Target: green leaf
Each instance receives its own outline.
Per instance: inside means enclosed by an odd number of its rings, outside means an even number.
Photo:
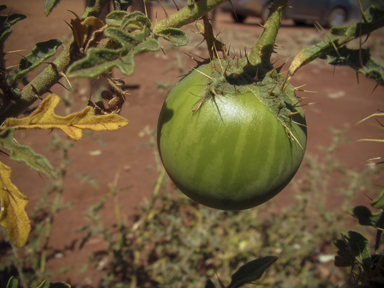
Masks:
[[[157,35],[160,36],[169,41],[175,46],[177,47],[187,45],[189,40],[187,34],[183,31],[179,29],[175,28],[167,28],[158,32]]]
[[[110,27],[110,28],[105,29],[104,34],[105,36],[110,38],[116,41],[123,46],[125,51],[128,52],[136,45],[138,44],[138,42],[136,38],[132,36],[128,33],[118,28],[114,27]]]
[[[7,284],[6,288],[18,288],[18,283],[19,281],[12,276],[11,276]]]
[[[1,16],[0,17],[0,43],[4,43],[9,36],[12,32],[14,30],[10,29],[10,27],[19,21],[25,19],[26,17],[25,15],[19,14],[11,14],[13,15]],[[0,7],[5,9],[6,7],[7,6],[3,5]]]
[[[45,280],[37,287],[35,288],[70,288],[72,287],[68,284],[63,282],[53,283],[49,282],[51,281]]]
[[[60,1],[61,0],[46,0],[44,8],[44,12],[47,17],[51,12],[57,5]]]
[[[364,206],[358,206],[349,211],[349,212],[352,216],[358,219],[360,225],[376,227],[379,220],[383,212],[384,211],[380,211],[376,213],[372,213],[369,208],[368,208]]]
[[[274,256],[267,256],[265,257],[259,258],[251,261],[241,266],[232,276],[232,280],[227,288],[237,288],[247,283],[249,283],[259,279],[268,267],[272,265],[278,258]]]
[[[135,2],[132,0],[114,0],[113,2],[114,6],[114,10],[127,10],[129,6],[130,6]]]
[[[373,200],[371,204],[372,206],[373,207],[377,209],[384,209],[384,189],[377,198]]]
[[[63,43],[59,40],[55,39],[52,39],[47,41],[37,43],[30,54],[24,57],[20,61],[19,66],[19,70],[17,74],[15,79],[16,83],[25,75],[33,70],[37,67],[47,59],[55,55],[57,48]]]
[[[209,279],[208,279],[205,284],[204,288],[216,288],[213,282]]]
[[[125,16],[121,24],[121,28],[124,29],[129,28],[142,29],[144,26],[149,27],[151,26],[151,22],[150,21],[142,12],[138,11],[135,11]]]
[[[334,241],[334,245],[338,248],[337,254],[339,255],[335,257],[335,266],[338,267],[347,267],[352,266],[354,262],[354,258],[349,252],[347,243],[344,240],[338,239]]]
[[[384,86],[384,66],[375,61],[371,56],[369,49],[360,49],[362,50],[354,49],[350,49],[344,46],[340,48],[339,47],[338,52],[334,51],[330,52],[327,56],[327,60],[329,64],[334,65],[342,65],[351,67],[359,73],[363,74],[365,77],[376,81],[379,85]]]
[[[122,73],[126,75],[132,75],[134,71],[134,56],[139,53],[147,51],[158,51],[160,48],[160,43],[156,40],[152,38],[148,38],[143,42],[132,48],[132,37],[123,37],[125,34],[119,32],[119,36],[123,36],[119,40],[125,46],[122,48],[117,50],[113,50],[105,48],[88,48],[86,57],[74,63],[67,69],[67,77],[95,77],[100,75],[104,72],[114,67],[119,68]],[[143,36],[143,32],[135,35],[135,40],[134,45],[136,45]],[[120,30],[121,32],[125,32]]]
[[[10,156],[12,160],[19,161],[23,161],[29,166],[34,169],[47,175],[52,178],[56,178],[56,173],[51,165],[47,159],[42,155],[35,153],[31,148],[27,146],[21,145],[15,142],[14,137],[14,129],[7,129],[0,133],[0,141],[3,147],[10,151]]]
[[[120,27],[125,16],[129,15],[129,13],[125,11],[113,11],[106,16],[106,24],[110,25],[108,26],[113,26]]]
[[[354,231],[350,231],[342,234],[343,238],[342,240],[337,240],[334,245],[339,249],[337,252],[338,256],[335,257],[335,266],[340,267],[345,267],[354,265],[358,265],[364,267],[364,269],[369,269],[371,261],[371,255],[369,251],[369,243],[367,239],[359,233]]]

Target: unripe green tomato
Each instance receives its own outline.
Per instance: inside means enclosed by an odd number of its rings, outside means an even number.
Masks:
[[[285,102],[291,109],[293,117],[286,117],[288,122],[283,122],[269,106],[258,93],[267,93],[274,83],[255,84],[245,85],[233,92],[217,89],[216,96],[202,99],[196,96],[206,94],[212,75],[211,67],[207,65],[191,72],[178,83],[166,98],[159,117],[157,138],[159,151],[164,167],[174,183],[181,191],[192,199],[204,205],[214,208],[226,210],[236,210],[247,209],[262,204],[276,195],[288,184],[297,171],[303,158],[306,142],[306,123],[301,107],[295,107],[294,87],[285,88],[294,95],[285,95]],[[198,72],[203,71],[206,76]]]

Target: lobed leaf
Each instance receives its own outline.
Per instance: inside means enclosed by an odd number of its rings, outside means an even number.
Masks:
[[[0,190],[0,225],[5,228],[10,239],[17,247],[23,247],[27,241],[31,228],[29,219],[24,207],[28,204],[28,197],[21,193],[18,189],[12,182],[10,178],[11,174],[11,168],[0,162],[0,187],[3,187]]]
[[[74,63],[67,69],[67,77],[87,77],[91,78],[96,77],[114,67],[119,68],[122,73],[126,75],[132,75],[134,71],[134,56],[142,52],[149,51],[158,51],[161,47],[159,42],[152,38],[148,38],[141,43],[142,38],[144,38],[144,32],[136,34],[134,37],[119,29],[111,27],[111,28],[106,29],[105,34],[119,42],[123,47],[116,50],[105,48],[88,48],[86,57]]]
[[[175,28],[167,28],[157,32],[157,35],[169,41],[175,46],[177,47],[187,45],[189,40],[187,34],[183,31],[179,29]]]
[[[359,224],[362,225],[367,226],[371,226],[376,227],[379,220],[383,212],[381,211],[376,213],[372,213],[369,208],[368,208],[364,206],[358,206],[354,208],[350,211],[351,215],[359,220]]]
[[[369,243],[367,239],[359,233],[354,231],[350,231],[342,234],[343,238],[342,240],[337,240],[334,245],[339,249],[337,252],[338,256],[335,257],[335,266],[340,267],[344,267],[351,266],[355,264],[366,267],[370,267],[371,257],[369,250]]]
[[[108,26],[113,26],[120,27],[123,21],[124,17],[125,17],[130,14],[129,13],[125,11],[113,11],[106,16],[106,24],[110,25]]]
[[[63,43],[59,40],[55,39],[53,39],[46,41],[37,43],[29,55],[23,57],[20,61],[19,66],[19,70],[17,74],[15,79],[16,83],[25,75],[33,70],[46,60],[56,54],[56,49]]]
[[[127,10],[129,6],[130,6],[135,2],[132,0],[113,0],[114,8],[114,10]]]
[[[96,131],[101,131],[106,130],[113,131],[125,126],[128,125],[128,120],[116,114],[112,114],[99,116],[94,116],[94,110],[92,107],[88,106],[81,111],[64,117],[55,115],[54,111],[61,100],[57,95],[52,94],[42,101],[37,109],[27,117],[19,119],[13,118],[8,118],[5,122],[5,127],[10,127],[16,129],[60,129],[73,139],[78,140],[82,138],[82,131],[85,129]]]
[[[371,56],[369,49],[359,49],[361,50],[354,49],[350,49],[344,46],[339,48],[337,52],[335,50],[330,52],[326,57],[329,64],[334,65],[342,65],[351,67],[359,73],[363,74],[365,77],[376,81],[379,85],[384,86],[384,66],[375,61]]]
[[[138,29],[142,29],[145,27],[143,26],[150,28],[151,24],[150,20],[140,11],[133,11],[124,17],[121,26],[122,29],[131,28]]]
[[[12,32],[14,30],[10,29],[10,27],[19,21],[25,19],[26,17],[25,15],[19,14],[13,14],[5,16],[0,16],[0,44],[5,42],[6,40]],[[2,10],[6,9],[7,5],[3,5],[1,6]]]
[[[44,12],[47,17],[57,5],[60,1],[61,0],[46,0],[44,8]]]
[[[0,141],[3,147],[10,151],[10,156],[12,160],[19,161],[24,161],[27,165],[36,170],[44,173],[48,176],[52,178],[56,178],[56,173],[55,171],[49,162],[44,156],[33,151],[30,147],[18,144],[14,139],[14,129],[6,129],[0,133]]]
[[[232,276],[232,280],[227,288],[237,288],[247,283],[250,283],[260,278],[267,268],[271,266],[279,258],[275,256],[267,256],[265,257],[259,258],[251,261],[241,266]]]
[[[289,73],[292,77],[298,69],[303,66],[318,58],[325,58],[329,55],[334,55],[341,47],[345,45],[350,41],[354,39],[370,33],[379,28],[384,26],[384,11],[373,6],[372,6],[364,12],[365,18],[367,22],[363,21],[354,25],[339,27],[333,27],[324,37],[324,42],[319,43],[310,47],[303,49],[293,60],[289,68]],[[375,66],[373,62],[371,65]],[[359,66],[357,67],[364,68]]]

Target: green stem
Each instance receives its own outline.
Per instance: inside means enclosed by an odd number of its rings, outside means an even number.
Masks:
[[[268,19],[265,24],[263,31],[255,46],[252,48],[251,53],[249,57],[250,62],[254,65],[262,64],[260,65],[267,69],[273,68],[270,62],[271,55],[274,51],[274,46],[275,42],[285,10],[288,5],[288,0],[275,0],[272,4]]]
[[[179,28],[183,26],[193,22],[197,20],[212,10],[228,0],[207,0],[203,1],[202,0],[191,3],[189,6],[186,6],[167,18],[160,21],[153,25],[153,31],[155,34],[160,31],[166,28]]]
[[[28,288],[28,284],[26,280],[25,276],[23,272],[23,266],[21,261],[20,260],[17,249],[18,249],[13,243],[13,242],[9,240],[10,245],[11,243],[13,253],[14,255],[14,261],[18,272],[18,276],[19,276],[21,282],[21,286],[24,288]]]

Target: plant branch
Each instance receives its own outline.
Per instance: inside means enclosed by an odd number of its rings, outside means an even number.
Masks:
[[[0,111],[0,123],[3,123],[8,117],[17,117],[22,113],[44,94],[50,91],[50,88],[58,82],[62,77],[63,72],[65,71],[74,60],[71,55],[72,55],[71,50],[74,44],[74,39],[72,38],[57,59],[49,65],[27,85],[22,89],[20,97],[15,99],[6,106],[2,107],[2,111]],[[91,16],[98,17],[101,13],[106,5],[111,2],[108,0],[91,0],[88,5],[82,17],[85,18]]]
[[[206,0],[204,1],[200,0],[186,6],[177,12],[167,18],[160,21],[153,25],[153,31],[155,34],[160,31],[166,28],[179,28],[183,26],[193,22],[197,20],[212,10],[228,0]]]
[[[361,22],[350,26],[334,27],[324,36],[324,42],[319,43],[304,49],[295,57],[290,66],[289,71],[290,76],[293,76],[299,68],[319,58],[324,58],[335,53],[340,55],[339,48],[345,45],[349,42],[357,38],[360,38],[365,35],[369,35],[374,31],[384,26],[384,11],[372,6],[363,13],[365,19],[369,19],[369,22],[361,21]]]

